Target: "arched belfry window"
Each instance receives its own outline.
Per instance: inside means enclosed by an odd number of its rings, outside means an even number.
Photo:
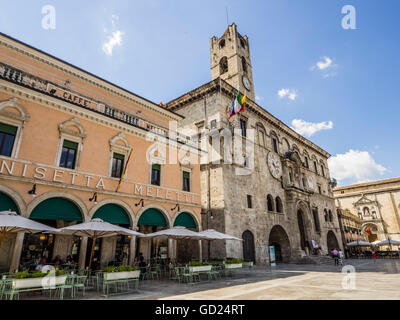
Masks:
[[[223,38],[219,43],[219,48],[221,49],[225,47],[225,41]]]
[[[247,62],[245,58],[243,56],[241,60],[242,60],[242,66],[243,72],[247,73]]]
[[[224,73],[228,72],[228,61],[226,56],[224,57],[222,57],[219,64],[220,64],[220,75],[224,74]]]

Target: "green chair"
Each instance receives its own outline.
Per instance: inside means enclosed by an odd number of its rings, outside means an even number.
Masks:
[[[56,294],[58,291],[59,295],[59,297],[62,301],[64,298],[64,291],[66,290],[70,290],[71,294],[71,298],[74,298],[74,284],[76,277],[76,275],[68,275],[64,284],[60,286],[56,287]],[[51,296],[51,290],[50,292],[50,298]]]
[[[193,275],[188,267],[184,267],[180,269],[182,270],[181,271],[182,281],[188,283],[193,283]]]
[[[85,291],[87,279],[87,276],[76,276],[75,281],[73,285],[74,298],[75,296],[76,298],[76,294],[81,288],[82,293],[82,297],[86,296],[85,295]]]

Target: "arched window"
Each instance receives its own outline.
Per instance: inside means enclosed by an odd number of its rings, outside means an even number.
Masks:
[[[242,66],[243,72],[247,73],[247,62],[245,58],[243,56],[241,60],[242,60]]]
[[[370,214],[369,208],[368,207],[364,207],[363,210],[364,216],[369,216]]]
[[[228,72],[228,61],[226,56],[222,57],[219,64],[220,66],[220,75],[224,74],[224,73]]]
[[[332,212],[330,209],[328,212],[329,217],[329,221],[332,222],[333,222],[333,217]]]
[[[268,195],[267,198],[267,207],[268,211],[274,211],[274,201],[272,196],[270,195]]]
[[[324,211],[324,216],[325,222],[328,222],[329,221],[328,212],[325,208]]]
[[[246,47],[246,45],[245,40],[241,38],[240,41],[241,46],[244,48]]]
[[[280,213],[283,213],[283,207],[282,202],[280,198],[281,197],[276,197],[275,201],[276,205],[276,211]]]
[[[219,43],[219,48],[221,49],[225,47],[225,41],[223,38]]]

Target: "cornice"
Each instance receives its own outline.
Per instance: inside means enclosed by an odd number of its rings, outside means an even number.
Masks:
[[[59,59],[10,37],[0,32],[0,45],[20,54],[30,58],[38,62],[49,65],[49,66],[69,75],[77,78],[89,84],[130,101],[152,111],[174,120],[181,120],[183,117],[152,102],[131,92],[101,78]]]
[[[22,99],[31,101],[35,103],[39,103],[45,106],[76,116],[80,117],[93,122],[99,123],[102,125],[107,126],[120,131],[145,139],[150,132],[142,128],[127,124],[107,116],[100,112],[91,109],[87,109],[69,102],[64,101],[43,93],[13,83],[5,80],[0,79],[0,91],[13,96],[16,96]],[[172,141],[173,142],[167,145],[171,148],[177,148],[180,142]],[[205,152],[189,145],[188,146],[190,150],[196,150],[196,152]],[[159,143],[163,143],[162,139],[158,139]],[[168,140],[170,137],[164,137]],[[157,137],[156,133],[153,134]]]

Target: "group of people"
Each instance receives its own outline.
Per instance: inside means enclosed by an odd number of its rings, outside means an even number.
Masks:
[[[332,258],[333,256],[334,260],[335,265],[343,265],[344,255],[343,251],[340,249],[334,248],[331,253],[332,253]]]
[[[65,260],[66,261],[62,260],[60,255],[58,255],[51,261],[51,265],[55,268],[53,269],[60,269],[61,267],[66,265],[71,266],[76,265],[76,263],[72,257],[71,255],[68,255]],[[32,268],[36,271],[40,271],[46,266],[50,265],[46,257],[42,257],[42,256],[39,252],[37,255],[29,265],[28,267]],[[27,267],[23,260],[21,260],[20,265],[20,269],[26,269]]]

